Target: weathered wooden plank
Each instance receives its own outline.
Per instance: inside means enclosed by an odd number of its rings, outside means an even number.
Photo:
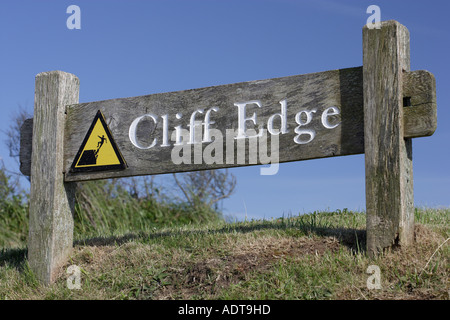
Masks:
[[[370,255],[374,255],[394,245],[410,245],[414,239],[414,212],[413,189],[412,160],[412,146],[411,139],[405,139],[403,135],[403,71],[408,72],[410,67],[409,32],[404,26],[395,21],[382,22],[380,29],[370,29],[366,26],[363,30],[364,107],[365,137],[366,202],[367,222],[367,248]]]
[[[79,82],[77,76],[59,71],[39,73],[36,77],[35,102],[33,124],[32,155],[30,195],[28,252],[28,259],[30,266],[39,280],[46,284],[52,283],[55,279],[57,268],[64,263],[73,246],[73,227],[74,183],[64,183],[63,168],[65,106],[78,102]]]
[[[31,173],[31,160],[32,150],[33,122],[33,118],[30,119],[26,119],[22,125],[20,131],[20,148],[19,152],[20,168],[21,173],[29,177]]]
[[[403,111],[404,113],[403,119],[404,137],[408,138],[430,136],[435,132],[437,125],[436,85],[434,75],[427,71],[420,70],[420,71],[405,72],[403,76],[403,96],[405,101],[410,106],[405,106]]]
[[[426,136],[430,135],[435,131],[437,118],[436,113],[435,82],[433,75],[426,71],[413,71],[404,73],[403,89],[404,97],[410,98],[411,106],[404,108],[404,137],[409,138]],[[350,69],[333,71],[339,74],[340,87],[338,93],[341,105],[349,104],[354,106],[346,109],[355,114],[348,117],[355,121],[363,119],[363,102],[362,83],[357,83],[362,77],[362,67]],[[24,175],[30,175],[31,159],[32,119],[28,119],[23,125],[21,131],[21,151],[20,155],[21,171]],[[356,135],[351,134],[351,130],[343,130],[349,133],[344,137],[351,148],[351,153],[355,154],[364,152],[360,127],[353,125]],[[115,100],[106,100],[97,106],[97,102],[83,104],[86,109],[88,104],[93,111],[105,107],[108,122],[112,124],[116,132],[119,125],[116,120],[117,116],[113,114],[109,104],[115,104]],[[300,160],[308,156],[304,154],[295,159],[296,153],[289,152],[280,153],[280,162]],[[126,113],[133,105],[133,101],[139,101],[141,97],[122,99],[121,104],[125,105]],[[82,114],[77,121],[84,122],[85,129],[89,124],[90,120]],[[67,147],[69,149],[68,154],[80,146],[75,145]],[[157,163],[168,159],[161,155],[158,159],[154,159]],[[116,173],[117,176],[129,174],[130,170]],[[273,107],[272,101],[272,112],[279,112],[280,106]],[[110,173],[96,174],[99,177],[112,175]],[[208,89],[219,92],[220,88],[213,87]],[[316,153],[316,157],[328,156],[326,152],[322,155]],[[126,123],[121,125],[127,129],[130,125]],[[174,94],[182,96],[184,92],[179,92]],[[127,157],[135,158],[131,152]],[[245,86],[244,82],[235,86]],[[73,110],[77,110],[78,106],[72,106]],[[78,136],[79,140],[83,134],[82,131]],[[123,143],[129,143],[125,137]],[[223,99],[223,92],[218,99]],[[287,109],[292,111],[292,105]],[[275,82],[279,79],[271,79]],[[138,113],[133,111],[134,116]],[[218,117],[215,113],[211,115]],[[266,110],[267,114],[271,112]],[[285,158],[286,154],[290,156]],[[146,112],[150,109],[146,108]],[[69,158],[66,162],[70,162]]]
[[[203,114],[197,112],[197,120],[203,121],[208,110],[215,107],[217,111],[210,111],[210,120],[216,122],[210,126],[221,131],[224,137],[227,129],[237,130],[239,126],[238,104],[251,101],[258,101],[260,108],[255,104],[247,105],[245,118],[256,114],[257,126],[250,121],[246,122],[248,128],[258,130],[259,124],[268,129],[268,120],[276,113],[282,113],[283,100],[286,106],[286,133],[279,135],[279,161],[284,162],[362,153],[364,149],[363,144],[362,83],[362,68],[351,68],[282,78],[233,84],[221,86],[137,97],[78,104],[67,108],[67,118],[65,135],[65,181],[76,181],[101,178],[154,174],[238,166],[244,165],[237,160],[237,151],[234,152],[235,161],[231,163],[199,164],[177,164],[172,161],[171,154],[174,142],[169,139],[168,146],[161,146],[172,134],[177,125],[188,130],[191,116],[195,110],[204,110]],[[90,125],[98,110],[103,111],[113,136],[128,165],[128,169],[112,172],[70,173],[70,168]],[[147,118],[147,131],[144,124],[138,134],[140,142],[148,147],[155,137],[158,141],[153,148],[145,150],[138,149],[130,142],[129,129],[134,119],[144,114],[152,114],[157,121],[156,127],[153,120]],[[315,134],[314,139],[308,143],[300,144],[295,142],[298,137],[298,130],[314,130]],[[169,134],[164,137],[164,115],[168,121]],[[308,141],[311,136],[306,131],[300,136],[301,142]],[[280,116],[275,116],[274,125],[276,129],[281,128]],[[308,122],[308,112],[311,117],[311,122],[301,127],[297,122],[304,123]],[[246,148],[246,165],[251,164],[249,160],[248,148]],[[223,145],[225,155],[227,143],[224,138]],[[204,143],[200,146],[204,149],[209,143]],[[177,119],[176,114],[182,114],[181,119]],[[303,111],[301,115],[296,120],[296,115]],[[149,139],[143,136],[147,132]],[[261,163],[258,158],[256,164]]]

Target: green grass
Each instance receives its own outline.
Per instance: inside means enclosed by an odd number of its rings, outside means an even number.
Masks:
[[[255,299],[449,299],[448,261],[449,257],[449,227],[450,209],[416,209],[416,242],[413,247],[394,250],[385,253],[376,259],[370,259],[365,253],[365,214],[346,210],[331,212],[317,212],[310,214],[270,220],[257,220],[227,224],[221,220],[169,226],[145,224],[133,231],[129,226],[121,228],[127,232],[113,232],[108,228],[95,234],[90,229],[88,237],[80,233],[69,262],[59,270],[59,278],[53,285],[45,287],[39,284],[27,264],[25,246],[0,250],[0,299]],[[67,267],[74,264],[81,268],[81,290],[71,290],[67,288]],[[366,272],[368,265],[378,265],[381,271],[381,290],[368,290],[366,283],[369,276]]]
[[[78,185],[76,206],[74,212],[74,235],[76,240],[103,235],[118,235],[137,230],[151,230],[165,226],[176,226],[188,224],[199,224],[207,222],[221,222],[222,218],[221,213],[201,204],[194,208],[186,203],[182,202],[171,202],[150,198],[141,198],[133,197],[128,191],[123,189],[120,184],[116,184],[106,180],[86,182]],[[9,187],[7,182],[1,183],[2,172],[0,167],[0,248],[12,248],[25,246],[28,235],[28,208],[27,195],[15,192]],[[2,193],[2,187],[6,191]]]

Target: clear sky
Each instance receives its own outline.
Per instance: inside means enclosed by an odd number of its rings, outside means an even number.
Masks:
[[[381,7],[381,20],[397,20],[409,29],[411,36],[411,70],[429,70],[435,75],[437,84],[438,128],[432,137],[413,139],[415,205],[420,206],[450,206],[450,80],[449,76],[450,28],[448,21],[450,2],[446,0],[413,1],[317,0],[306,1],[294,0],[186,0],[182,1],[132,0],[85,1],[45,0],[21,1],[2,0],[0,4],[0,123],[2,132],[8,128],[12,117],[20,105],[31,113],[33,108],[35,75],[43,71],[60,70],[76,74],[80,80],[80,102],[85,102],[158,93],[353,67],[362,65],[362,28],[370,14],[366,13],[367,6],[374,4]],[[360,155],[281,164],[278,174],[271,176],[260,176],[258,166],[231,169],[238,182],[235,194],[224,202],[225,213],[241,219],[246,212],[248,218],[275,217],[319,210],[350,209],[365,210],[365,192],[364,155]],[[81,30],[69,30],[66,26],[67,15],[66,10],[69,5],[78,5],[81,10]],[[3,141],[6,137],[1,133],[0,155],[9,169],[15,166]]]

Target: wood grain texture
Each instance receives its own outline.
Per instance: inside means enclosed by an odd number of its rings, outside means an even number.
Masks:
[[[381,29],[375,29],[363,28],[363,50],[365,149],[367,236],[367,245],[368,253],[373,256],[394,245],[408,245],[412,243],[414,238],[414,211],[412,161],[412,146],[411,139],[405,139],[403,135],[403,73],[409,71],[410,65],[409,38],[409,32],[404,26],[395,21],[382,22]]]
[[[211,120],[215,122],[211,127],[219,130],[225,135],[226,129],[238,129],[238,110],[234,103],[256,100],[260,100],[261,108],[251,104],[247,108],[247,117],[257,113],[257,122],[265,127],[270,116],[281,111],[280,101],[287,100],[287,123],[288,133],[279,135],[279,161],[284,162],[364,153],[362,98],[362,67],[281,78],[248,82],[190,90],[137,97],[78,104],[67,108],[67,118],[65,134],[65,163],[64,168],[66,181],[72,181],[187,171],[239,166],[237,159],[233,164],[174,164],[171,159],[172,141],[170,147],[161,147],[162,137],[162,123],[161,116],[167,114],[171,132],[177,124],[188,130],[190,116],[195,110],[202,109],[206,111],[214,106],[220,109],[211,113]],[[69,171],[75,156],[98,109],[102,111],[114,138],[128,166],[126,170],[121,171],[71,174]],[[159,119],[157,125],[149,129],[152,140],[155,136],[158,142],[156,146],[148,150],[141,150],[132,145],[129,138],[129,127],[135,118],[145,114],[152,114]],[[316,110],[311,123],[303,127],[315,130],[316,136],[312,142],[300,145],[294,142],[296,124],[295,116],[300,110]],[[329,118],[333,124],[340,123],[335,129],[327,129],[321,123],[321,114],[328,108],[334,106],[340,108],[340,114]],[[248,129],[258,129],[251,122],[247,122]],[[178,112],[184,114],[180,120],[175,117]],[[203,121],[204,113],[196,118]],[[226,145],[225,138],[223,144],[225,153]],[[250,159],[247,148],[246,159]],[[142,143],[149,144],[144,138]]]
[[[351,128],[340,128],[341,132],[336,132],[336,137],[341,134],[341,140],[337,142],[346,144],[344,148],[330,145],[321,148],[326,152],[303,153],[304,146],[298,147],[296,152],[292,152],[292,146],[280,154],[280,162],[301,160],[331,156],[325,150],[338,151],[335,155],[353,154],[364,153],[363,140],[363,134],[360,124],[353,124],[354,121],[363,121],[362,67],[345,70],[331,71],[339,74],[339,79],[334,80],[340,83],[338,90],[335,94],[341,105],[351,105],[343,111],[351,113],[347,117],[344,113],[344,125]],[[411,106],[404,108],[404,137],[408,138],[428,136],[435,132],[437,120],[435,90],[435,81],[433,75],[426,71],[412,71],[404,73],[403,90],[403,96],[411,98]],[[93,110],[104,108],[108,117],[108,122],[115,128],[115,132],[119,131],[118,125],[128,128],[129,124],[122,120],[121,124],[117,123],[118,115],[113,113],[112,105],[118,104],[124,108],[128,114],[127,118],[136,116],[137,112],[128,112],[136,104],[146,104],[132,101],[148,100],[147,96],[123,99],[118,102],[112,100],[83,104],[82,109],[89,108]],[[25,175],[30,175],[31,161],[32,119],[28,119],[22,126],[21,133],[20,170]],[[67,139],[65,155],[69,158],[74,150],[78,148],[78,140],[83,133],[79,131],[77,138]],[[125,175],[139,174],[143,171],[131,168],[125,172],[97,174],[94,178],[103,178],[115,174],[116,176]],[[270,100],[271,110],[265,110],[266,114],[273,112],[279,112],[279,105]],[[167,153],[150,159],[155,162],[169,161]],[[291,127],[296,125],[292,120],[292,116],[295,111],[291,100],[288,108],[291,116],[290,121]],[[85,126],[90,120],[82,114],[76,119]],[[222,100],[225,90],[220,87],[209,88],[210,92],[222,92]],[[223,116],[231,114],[236,118],[235,110],[228,105],[229,113]],[[122,144],[129,144],[124,131]],[[132,151],[127,154],[128,159],[134,159],[135,156]],[[292,135],[283,141],[291,145]],[[168,94],[175,95],[183,96],[183,92]],[[79,106],[72,106],[72,110],[78,110]],[[266,82],[276,82],[280,79],[273,79]],[[147,112],[149,107],[141,107]],[[139,165],[139,161],[135,161],[134,166]],[[85,179],[91,176],[78,176]],[[247,84],[235,84],[242,87]],[[158,173],[154,169],[151,173]],[[75,177],[68,177],[69,181]],[[246,85],[251,88],[251,83]],[[298,108],[299,102],[294,107]],[[212,116],[218,117],[213,112]],[[70,140],[74,143],[71,147]],[[67,159],[66,165],[71,160]],[[143,152],[141,157],[146,156]],[[69,138],[73,135],[69,133]],[[127,149],[126,145],[123,149]]]
[[[403,126],[404,130],[403,135],[408,138],[430,136],[434,133],[437,127],[437,114],[436,91],[436,82],[434,76],[430,72],[422,70],[417,71],[405,72],[403,75],[403,98],[410,98],[410,106],[404,108]]]
[[[26,119],[22,125],[20,131],[20,148],[19,153],[20,169],[21,173],[27,176],[31,176],[31,166],[32,148],[33,126],[33,118],[29,119]]]
[[[64,183],[63,168],[65,106],[78,102],[79,82],[77,76],[59,71],[39,73],[36,77],[35,100],[33,127],[29,221],[28,258],[30,266],[39,280],[46,284],[52,283],[55,279],[57,268],[66,262],[67,257],[73,247],[73,227],[74,183]]]

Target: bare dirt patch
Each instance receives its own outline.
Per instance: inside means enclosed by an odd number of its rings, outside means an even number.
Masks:
[[[193,296],[199,296],[206,294],[214,296],[220,289],[247,279],[252,272],[258,272],[260,273],[269,272],[274,263],[280,259],[298,259],[307,255],[315,255],[320,256],[328,251],[333,252],[339,250],[340,244],[336,239],[331,237],[323,238],[287,238],[263,237],[254,239],[250,241],[245,241],[245,245],[239,245],[233,249],[234,254],[219,258],[213,258],[190,263],[184,265],[174,271],[171,276],[171,285],[165,287],[157,293],[154,298],[159,299],[187,299]]]

